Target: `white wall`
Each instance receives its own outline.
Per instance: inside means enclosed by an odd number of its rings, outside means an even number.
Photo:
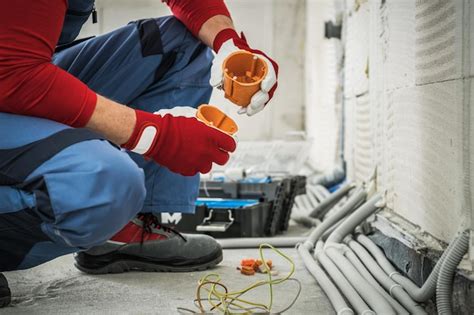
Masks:
[[[265,111],[251,118],[236,115],[238,108],[225,99],[219,90],[214,93],[210,103],[219,106],[235,117],[240,127],[239,140],[269,140],[283,137],[287,132],[297,130],[301,131],[304,127],[304,72],[305,0],[234,0],[227,2],[237,29],[243,31],[252,47],[263,50],[279,62],[280,68],[280,85],[273,100]],[[158,0],[97,0],[96,4],[99,15],[99,23],[95,25],[88,22],[83,30],[81,36],[103,34],[124,25],[132,20],[150,17],[156,17],[170,14],[168,8]]]
[[[378,191],[387,191],[388,210],[401,216],[436,238],[446,241],[451,240],[459,228],[474,228],[472,209],[473,200],[472,165],[474,151],[472,147],[472,68],[470,64],[471,47],[473,40],[472,24],[473,6],[468,0],[419,0],[374,0],[370,1],[347,1],[346,26],[345,93],[347,121],[346,138],[346,147],[350,177],[363,181],[377,167]]]
[[[343,49],[340,39],[325,39],[324,34],[324,22],[332,20],[335,24],[339,17],[337,15],[338,7],[342,6],[342,1],[330,1],[308,0],[306,4],[306,23],[307,27],[306,34],[306,56],[305,60],[306,90],[305,106],[306,110],[305,120],[307,133],[313,142],[309,161],[313,168],[320,171],[330,170],[335,167],[340,150],[338,144],[341,139],[340,127],[342,92],[342,57]]]

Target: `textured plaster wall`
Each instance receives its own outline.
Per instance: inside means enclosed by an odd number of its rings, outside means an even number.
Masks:
[[[306,90],[305,108],[306,112],[305,118],[307,134],[311,137],[313,143],[309,161],[314,168],[321,171],[331,170],[335,167],[340,150],[338,144],[340,140],[340,121],[342,97],[342,59],[343,47],[341,41],[337,39],[327,39],[324,35],[324,21],[340,22],[341,15],[336,14],[342,6],[342,1],[330,1],[308,0],[306,4],[306,56],[305,60]]]
[[[471,59],[473,55],[473,4],[463,0],[391,0],[347,1],[345,19],[346,26],[345,39],[346,57],[345,61],[346,143],[346,155],[348,162],[349,176],[358,180],[365,180],[376,168],[379,191],[387,191],[388,210],[396,213],[438,239],[450,241],[460,227],[466,228],[473,227],[472,209],[473,199],[472,176],[473,146],[472,115],[473,92]]]

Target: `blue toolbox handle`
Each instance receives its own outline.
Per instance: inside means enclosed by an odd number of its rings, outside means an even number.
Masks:
[[[234,199],[212,198],[198,198],[196,202],[196,206],[207,206],[208,208],[219,209],[230,209],[245,208],[257,205],[260,203],[258,199]]]

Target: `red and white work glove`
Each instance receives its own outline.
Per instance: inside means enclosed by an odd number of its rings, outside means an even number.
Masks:
[[[233,137],[213,127],[207,125],[196,118],[196,109],[189,107],[177,107],[169,110],[161,110],[153,114],[137,110],[136,114],[137,122],[131,138],[122,147],[136,153],[141,154],[176,173],[186,176],[192,176],[198,173],[209,173],[213,163],[224,165],[229,159],[229,153],[234,152],[236,148],[236,142]]]
[[[250,104],[246,107],[242,107],[239,111],[240,115],[246,113],[249,117],[261,111],[273,96],[274,93],[277,87],[278,67],[277,63],[261,51],[250,48],[243,33],[239,36],[235,30],[229,28],[219,32],[214,40],[213,48],[216,53],[216,55],[212,66],[210,84],[214,87],[221,87],[223,83],[223,75],[222,65],[225,59],[231,54],[239,50],[244,50],[258,55],[267,63],[268,71],[266,76],[261,83],[261,90],[255,93],[251,99]]]

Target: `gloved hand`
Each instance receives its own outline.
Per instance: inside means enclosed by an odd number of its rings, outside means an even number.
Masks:
[[[260,50],[255,50],[250,48],[243,33],[239,36],[233,29],[226,29],[218,33],[214,41],[213,46],[214,50],[217,54],[214,59],[211,71],[211,77],[210,82],[211,86],[218,87],[222,85],[223,77],[222,65],[225,59],[231,54],[239,50],[244,50],[258,55],[266,62],[268,69],[267,75],[261,83],[261,90],[255,93],[252,98],[250,104],[246,107],[240,108],[239,113],[246,113],[249,117],[261,111],[273,96],[274,93],[277,87],[278,67],[277,63]]]
[[[131,151],[141,154],[176,173],[186,176],[192,176],[199,172],[204,173],[210,172],[213,162],[223,166],[229,159],[229,153],[236,150],[236,141],[231,136],[196,119],[196,109],[189,107],[177,107],[169,110],[161,110],[153,114],[137,110],[136,112],[137,122],[131,138],[122,147]]]

